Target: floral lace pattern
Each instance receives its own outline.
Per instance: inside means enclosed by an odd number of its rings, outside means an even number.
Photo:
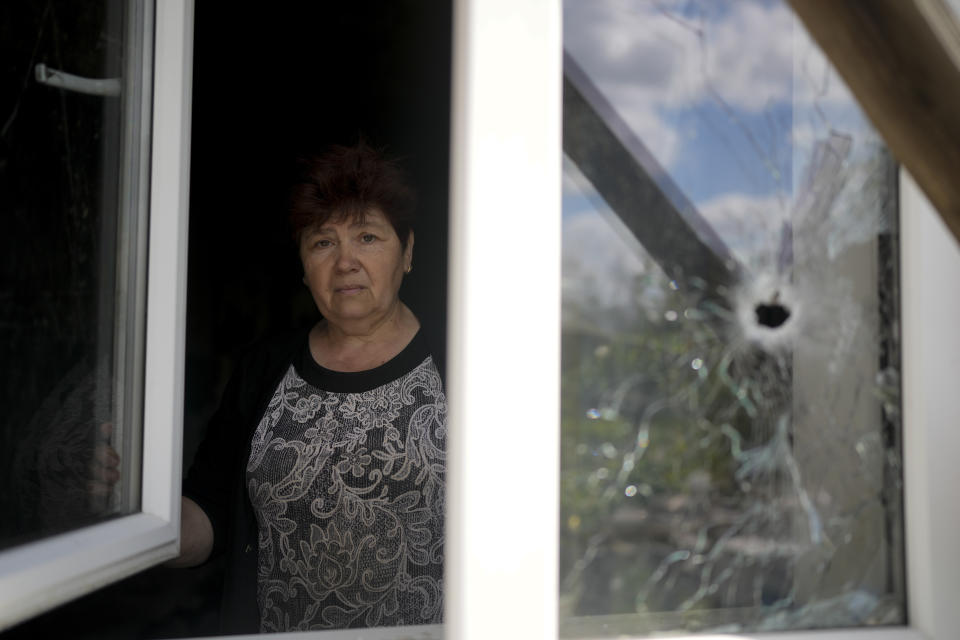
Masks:
[[[259,525],[258,596],[262,631],[284,631],[438,623],[442,615],[442,599],[446,402],[438,372],[429,357],[409,373],[389,383],[361,393],[336,393],[319,390],[303,379],[292,365],[276,390],[255,433],[247,468],[247,487]]]

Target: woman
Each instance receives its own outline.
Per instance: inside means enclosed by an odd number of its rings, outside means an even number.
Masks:
[[[446,404],[441,379],[416,316],[397,296],[404,276],[413,266],[412,194],[395,166],[364,144],[354,148],[339,147],[306,163],[304,176],[294,189],[290,219],[304,272],[303,278],[323,319],[306,332],[253,349],[233,375],[184,484],[181,554],[175,566],[194,566],[223,551],[228,554],[221,627],[231,632],[321,629],[437,623],[442,616],[443,528]]]

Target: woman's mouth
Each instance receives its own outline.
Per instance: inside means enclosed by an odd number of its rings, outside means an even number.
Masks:
[[[364,289],[364,287],[360,285],[346,285],[348,286],[338,287],[335,290],[336,293],[347,295],[352,295],[358,293]]]

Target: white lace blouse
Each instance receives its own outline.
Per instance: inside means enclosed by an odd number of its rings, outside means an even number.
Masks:
[[[375,370],[344,374],[323,369],[313,361],[307,346],[279,384],[255,432],[247,468],[247,487],[259,527],[258,579],[257,592],[262,632],[438,623],[442,620],[446,403],[439,374],[419,334],[399,355]]]

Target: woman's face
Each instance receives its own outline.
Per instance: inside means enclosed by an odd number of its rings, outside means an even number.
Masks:
[[[413,244],[412,231],[404,250],[390,222],[379,210],[373,209],[367,212],[363,223],[350,218],[337,222],[327,222],[323,226],[306,231],[301,238],[300,253],[304,271],[304,279],[320,312],[328,322],[344,330],[363,329],[365,325],[374,325],[397,310],[399,290],[405,269],[411,264]]]

